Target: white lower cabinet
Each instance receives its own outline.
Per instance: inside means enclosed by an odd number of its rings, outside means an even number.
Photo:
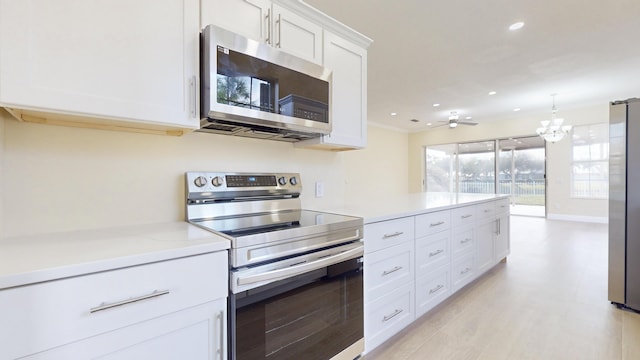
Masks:
[[[451,288],[450,269],[449,264],[447,264],[416,280],[415,286],[416,308],[416,317],[423,315],[445,299],[451,294]]]
[[[365,352],[369,352],[379,345],[414,321],[415,317],[414,308],[414,283],[410,282],[379,298],[365,305]]]
[[[458,290],[466,285],[474,279],[477,273],[476,268],[476,261],[474,253],[469,253],[459,258],[454,260],[451,267],[452,271],[452,287],[454,292]]]
[[[177,358],[200,359],[217,359],[225,355],[227,279],[227,252],[223,251],[96,273],[8,289],[0,291],[0,308],[13,310],[3,314],[0,339],[13,339],[0,348],[0,358],[61,359],[79,358],[134,359],[146,358],[161,359]]]
[[[376,299],[394,289],[413,280],[413,272],[414,252],[412,243],[404,243],[389,248],[384,251],[375,252],[369,255],[365,264],[365,281],[364,285],[367,290],[366,299]]]
[[[181,359],[226,359],[225,345],[226,341],[226,299],[220,299],[203,305],[187,309],[129,326],[33,355],[24,358],[29,360],[60,359],[85,359],[94,358],[118,360],[158,359],[162,360]]]
[[[409,217],[398,218],[365,225],[365,272],[364,276],[365,308],[365,353],[369,352],[415,320],[484,273],[508,255],[510,251],[508,199],[486,200],[477,204],[429,212]]]

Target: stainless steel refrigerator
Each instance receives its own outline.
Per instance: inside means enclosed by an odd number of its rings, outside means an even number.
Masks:
[[[609,272],[608,295],[610,301],[620,307],[628,308],[640,312],[640,99],[635,98],[622,101],[611,102],[610,110],[609,207]]]

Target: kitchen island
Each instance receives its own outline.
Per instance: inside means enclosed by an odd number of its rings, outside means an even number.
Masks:
[[[334,211],[364,217],[364,244],[365,348],[368,353],[424,314],[506,258],[510,251],[509,234],[509,196],[488,194],[417,193],[385,199],[373,197],[352,203]]]

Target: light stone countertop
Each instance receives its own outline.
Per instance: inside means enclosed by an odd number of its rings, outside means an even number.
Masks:
[[[362,217],[365,224],[405,217],[428,213],[436,211],[455,208],[498,199],[508,198],[508,195],[483,194],[428,193],[413,193],[402,196],[380,197],[373,196],[365,199],[351,200],[345,205],[327,210],[328,211],[348,215]]]
[[[0,289],[59,279],[178,258],[225,250],[230,247],[229,241],[215,234],[182,221],[171,222],[172,223],[149,224],[102,229],[74,231],[0,239]]]

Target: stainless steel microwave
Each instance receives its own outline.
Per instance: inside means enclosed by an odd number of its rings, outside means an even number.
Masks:
[[[331,92],[332,72],[322,66],[294,56],[263,43],[249,39],[210,24],[203,30],[201,48],[201,126],[200,131],[294,142],[320,136],[331,132]]]

